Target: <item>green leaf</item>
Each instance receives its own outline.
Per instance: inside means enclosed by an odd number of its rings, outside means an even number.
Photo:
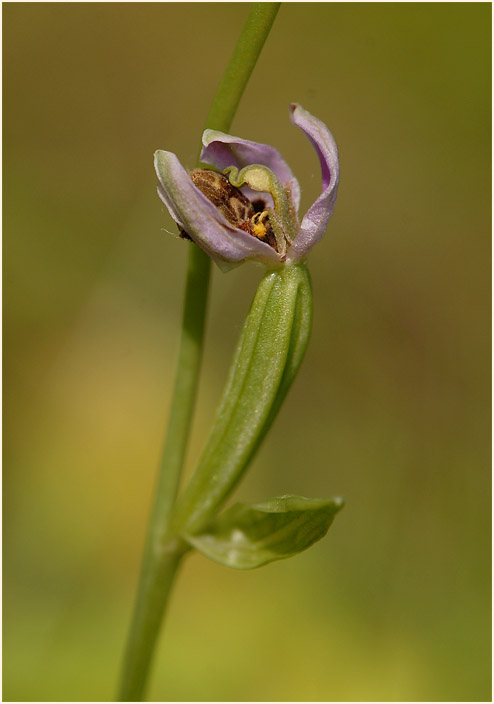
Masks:
[[[245,323],[210,435],[191,480],[177,502],[173,527],[178,533],[197,534],[220,509],[238,482],[260,445],[276,416],[301,364],[309,339],[312,315],[312,297],[309,275],[305,264],[285,264],[279,270],[266,273],[259,286]]]
[[[337,498],[328,501],[288,495],[271,499],[265,503],[252,505],[237,503],[214,519],[198,534],[183,536],[188,543],[204,555],[221,564],[238,569],[252,569],[276,560],[287,558],[308,548],[326,534],[336,514],[343,506],[343,499]]]

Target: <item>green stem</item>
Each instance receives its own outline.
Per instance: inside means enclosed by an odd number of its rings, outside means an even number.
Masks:
[[[278,11],[281,3],[271,2],[258,2],[252,4],[251,9],[216,94],[206,121],[206,128],[227,132],[230,128],[235,113],[248,81],[266,40]]]
[[[137,597],[123,665],[118,701],[142,701],[161,623],[178,568],[186,549],[183,543],[170,533],[169,524],[180,481],[195,403],[203,345],[211,263],[206,254],[196,246],[190,245],[180,345],[167,434],[159,470],[154,502],[148,530]],[[278,11],[280,3],[253,3],[248,17],[215,97],[205,127],[225,131],[229,129],[244,90]]]
[[[183,545],[168,534],[169,517],[176,497],[196,395],[197,381],[201,358],[205,324],[207,295],[210,273],[209,260],[198,247],[191,247],[187,275],[181,338],[167,434],[159,469],[153,509],[150,520],[144,553],[139,586],[123,668],[120,689],[119,701],[141,701],[143,696],[160,626],[179,563],[184,551]]]

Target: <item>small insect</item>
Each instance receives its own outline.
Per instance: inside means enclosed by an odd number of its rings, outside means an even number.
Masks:
[[[258,199],[253,203],[238,189],[234,187],[224,175],[210,170],[196,169],[189,174],[195,186],[214,204],[230,224],[262,240],[277,250],[276,241],[269,219],[269,214],[262,199]],[[180,236],[185,239],[192,239],[184,230],[180,229]]]

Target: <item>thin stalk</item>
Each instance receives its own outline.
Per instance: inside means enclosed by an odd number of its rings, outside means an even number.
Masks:
[[[197,246],[190,245],[180,344],[167,435],[160,464],[153,508],[149,525],[135,607],[123,665],[118,701],[143,701],[151,664],[162,620],[177,571],[186,548],[182,542],[170,533],[169,523],[180,481],[195,403],[202,355],[211,265],[210,260]],[[250,12],[214,99],[206,123],[206,127],[223,131],[229,129],[244,90],[278,11],[280,3],[253,3]]]
[[[218,89],[206,121],[206,128],[228,132],[234,116],[248,81],[266,40],[278,11],[281,3],[267,2],[252,3],[251,9]]]

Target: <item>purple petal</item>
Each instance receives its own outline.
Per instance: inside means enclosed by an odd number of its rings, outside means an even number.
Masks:
[[[331,133],[324,123],[296,104],[291,104],[291,122],[302,129],[316,150],[320,161],[322,177],[322,192],[303,217],[299,232],[293,244],[290,248],[287,259],[294,260],[303,259],[323,234],[333,210],[336,198],[339,179],[339,166],[337,145]]]
[[[300,203],[300,188],[296,178],[278,150],[271,146],[239,138],[217,131],[208,129],[204,132],[202,140],[204,146],[201,153],[201,161],[212,166],[221,171],[230,166],[235,166],[240,169],[247,165],[256,164],[266,166],[273,171],[283,186],[290,191],[296,213]],[[247,195],[252,197],[252,191]]]
[[[194,184],[176,156],[170,152],[159,150],[155,154],[155,168],[159,181],[158,194],[179,226],[210,256],[216,261],[221,268],[227,269],[247,259],[252,259],[268,265],[276,265],[280,260],[278,253],[267,244],[228,223],[220,212]]]

